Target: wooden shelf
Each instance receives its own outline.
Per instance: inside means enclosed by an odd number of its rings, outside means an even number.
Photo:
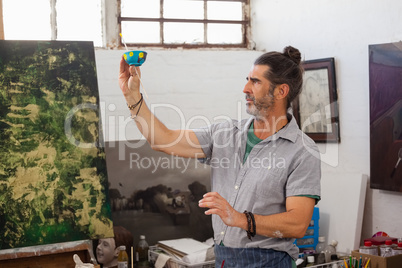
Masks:
[[[74,253],[78,255],[84,263],[90,263],[93,256],[93,248],[91,240],[80,240],[82,241],[77,241],[29,247],[0,250],[0,267],[17,268],[52,268],[56,267],[61,268],[74,268],[75,264],[73,257]]]

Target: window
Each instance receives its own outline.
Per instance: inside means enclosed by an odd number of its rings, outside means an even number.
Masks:
[[[247,33],[249,26],[249,0],[84,0],[1,0],[3,5],[4,39],[37,40],[64,40],[93,41],[95,46],[113,48],[124,46],[118,33],[122,33],[125,42],[132,46],[189,47],[248,47]]]
[[[47,40],[51,38],[50,15],[50,7],[49,0],[39,0],[35,1],[25,0],[2,0],[3,4],[3,10],[4,32],[5,39],[40,40]],[[35,10],[35,12],[31,11]]]
[[[84,0],[86,1],[74,0],[2,0],[3,4],[4,35],[5,39],[14,40],[18,39],[25,40],[66,40],[93,41],[95,46],[102,46],[102,23],[101,0]]]
[[[57,40],[82,40],[80,41],[88,40],[93,41],[95,46],[102,46],[102,19],[101,0],[56,0],[56,13],[57,19],[56,23],[57,27]]]
[[[249,19],[248,12],[249,0],[235,0],[231,1],[227,0],[120,0],[120,14],[119,18],[120,28],[126,44],[136,46],[190,47],[247,47],[247,29],[249,25]]]

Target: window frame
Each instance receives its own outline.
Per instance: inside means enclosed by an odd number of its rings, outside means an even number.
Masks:
[[[159,22],[160,26],[159,43],[126,43],[127,46],[136,47],[150,47],[173,48],[247,48],[249,44],[250,14],[249,16],[250,4],[250,0],[199,0],[204,2],[204,19],[181,19],[163,18],[163,6],[164,0],[160,0],[160,18],[132,17],[121,17],[121,0],[117,0],[117,8],[118,16],[117,21],[119,33],[121,32],[121,22],[128,21]],[[164,22],[193,23],[202,23],[204,26],[204,42],[195,44],[181,43],[174,44],[170,43],[164,43],[163,37],[164,35]],[[242,25],[242,42],[237,44],[213,44],[207,43],[207,35],[208,29],[207,25],[210,23],[221,24],[238,24]],[[230,2],[242,2],[242,20],[211,20],[206,18],[207,14],[207,1]],[[120,37],[118,44],[120,48],[125,47]]]
[[[206,7],[206,2],[211,1],[218,1],[241,2],[243,6],[243,19],[240,21],[218,20],[196,20],[176,19],[158,18],[155,20],[162,22],[191,22],[204,23],[204,28],[206,23],[224,23],[228,24],[235,23],[242,25],[242,34],[243,42],[239,44],[206,44],[205,42],[201,44],[172,44],[154,43],[150,44],[140,43],[137,44],[131,43],[126,44],[132,47],[147,47],[170,48],[250,48],[251,44],[250,37],[250,0],[202,0],[204,3],[204,10]],[[111,0],[101,0],[102,24],[102,45],[96,48],[117,49],[125,47],[119,35],[121,31],[121,21],[126,19],[121,17],[121,0],[109,1]],[[51,7],[50,20],[51,36],[50,40],[57,40],[57,19],[56,0],[49,0]],[[0,39],[4,39],[4,23],[0,29]],[[137,18],[136,21],[143,21],[145,18]],[[148,21],[154,21],[154,18],[149,18]],[[0,3],[2,7],[2,0],[0,0]],[[3,22],[3,17],[1,17],[1,22]],[[206,31],[204,31],[204,35],[207,35]],[[160,0],[162,4],[164,0]]]

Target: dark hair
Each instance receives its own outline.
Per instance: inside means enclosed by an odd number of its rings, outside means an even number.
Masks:
[[[128,253],[129,259],[130,261],[131,257],[131,248],[133,245],[133,237],[132,233],[125,228],[121,226],[115,226],[113,227],[114,235],[115,245],[117,249],[119,246],[125,245],[126,247],[126,252]]]
[[[301,55],[298,49],[291,46],[284,47],[283,53],[277,52],[269,52],[262,55],[255,60],[254,65],[266,65],[270,67],[264,76],[275,86],[281,84],[287,84],[289,87],[289,91],[287,99],[287,107],[290,107],[291,102],[296,98],[301,91],[302,87],[303,79],[303,68],[300,63],[301,63]]]

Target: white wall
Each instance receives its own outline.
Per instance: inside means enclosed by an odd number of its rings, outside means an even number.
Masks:
[[[336,71],[339,100],[341,142],[330,157],[332,163],[339,162],[335,165],[322,164],[323,180],[329,177],[342,177],[346,174],[356,174],[355,178],[360,178],[362,174],[370,174],[369,143],[369,92],[368,45],[402,41],[401,19],[402,15],[402,2],[398,0],[340,0],[336,1],[324,0],[309,0],[305,1],[289,0],[252,0],[252,19],[253,39],[259,50],[279,50],[290,44],[298,48],[303,53],[306,60],[334,57],[336,62]],[[367,238],[379,231],[386,231],[390,236],[402,237],[402,193],[372,190],[368,186],[363,222],[362,238]],[[350,200],[347,196],[341,196],[337,199],[332,201],[333,205],[348,208]],[[345,232],[351,230],[351,226],[344,226]],[[330,234],[329,239],[337,239]],[[347,187],[346,184],[338,187]]]
[[[400,22],[402,14],[402,2],[398,0],[340,0],[336,1],[322,0],[251,0],[252,38],[259,51],[281,50],[287,45],[292,45],[300,49],[306,60],[331,57],[335,57],[339,101],[341,141],[339,145],[320,145],[326,159],[322,165],[323,181],[347,174],[353,179],[370,172],[369,153],[369,102],[368,45],[400,41],[402,37]],[[247,117],[244,111],[244,95],[242,91],[246,77],[254,59],[263,52],[238,50],[233,51],[166,50],[147,50],[149,54],[146,62],[142,68],[144,86],[149,96],[148,105],[165,105],[156,109],[156,115],[171,128],[200,126],[217,120],[220,115],[235,118]],[[128,118],[128,111],[117,83],[118,68],[121,55],[124,51],[114,50],[97,50],[96,55],[99,85],[103,107],[104,132],[107,140],[129,140],[141,137],[133,123]],[[402,237],[402,205],[402,194],[376,190],[367,189],[362,237],[368,237],[379,231],[386,231],[390,236]],[[350,201],[346,195],[332,200],[334,206],[347,207]],[[344,225],[345,232],[353,232],[354,228]],[[337,238],[328,234],[329,239]]]
[[[226,117],[235,118],[244,118],[248,116],[245,112],[245,98],[242,92],[248,73],[252,66],[253,61],[261,52],[243,50],[233,51],[168,50],[167,50],[146,50],[148,54],[146,62],[141,66],[142,82],[149,99],[144,96],[148,106],[155,109],[157,117],[170,128],[192,128],[202,126]],[[125,51],[119,50],[96,50],[96,58],[99,88],[101,97],[101,101],[104,107],[102,116],[106,140],[129,140],[142,138],[133,122],[129,117],[129,112],[117,82],[120,58]]]

